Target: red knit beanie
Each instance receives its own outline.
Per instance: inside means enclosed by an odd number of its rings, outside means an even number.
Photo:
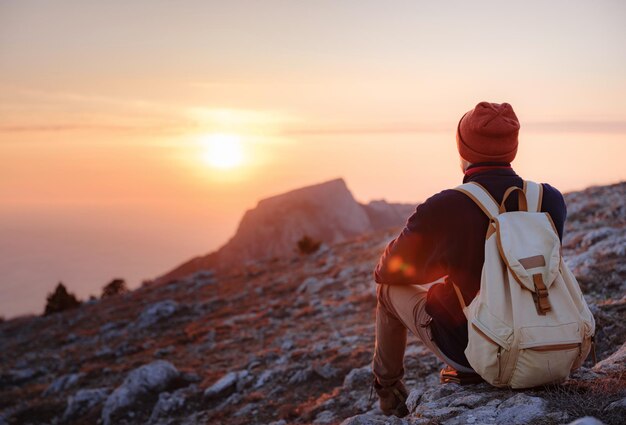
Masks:
[[[510,162],[514,159],[517,152],[520,124],[514,111],[510,104],[506,103],[498,104],[499,103],[480,102],[476,107],[465,114],[459,122],[456,135],[458,151],[462,158],[472,163],[489,162]]]

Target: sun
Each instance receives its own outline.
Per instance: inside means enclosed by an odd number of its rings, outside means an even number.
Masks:
[[[202,137],[201,142],[204,151],[202,155],[205,162],[212,167],[220,169],[230,169],[239,166],[243,163],[244,157],[243,149],[240,136],[234,134],[216,133]]]

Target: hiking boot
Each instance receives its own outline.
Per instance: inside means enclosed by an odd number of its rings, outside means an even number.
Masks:
[[[379,407],[386,416],[394,415],[398,417],[405,417],[409,412],[406,403],[408,393],[402,381],[397,381],[393,385],[384,387],[380,385],[375,378],[373,386],[379,398]]]
[[[448,366],[440,371],[440,383],[456,383],[461,385],[476,384],[480,383],[485,382],[483,378],[479,374],[475,373],[460,372],[450,366]]]

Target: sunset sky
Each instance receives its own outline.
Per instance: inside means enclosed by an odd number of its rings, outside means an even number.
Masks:
[[[46,294],[60,280],[82,298],[100,294],[100,288],[114,277],[124,277],[132,288],[192,257],[212,251],[232,236],[243,213],[263,197],[342,176],[359,202],[382,198],[415,204],[461,180],[454,136],[458,118],[480,101],[511,102],[521,122],[519,155],[513,166],[524,178],[551,183],[564,192],[626,179],[626,2],[621,1],[429,2],[416,0],[387,2],[363,1],[58,1],[4,0],[0,5],[0,316],[42,311]]]

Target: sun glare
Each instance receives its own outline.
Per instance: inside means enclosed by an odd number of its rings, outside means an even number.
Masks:
[[[221,169],[229,169],[241,165],[244,159],[243,150],[240,137],[234,134],[217,133],[203,137],[201,141],[204,149],[203,158],[207,164],[213,167]]]

